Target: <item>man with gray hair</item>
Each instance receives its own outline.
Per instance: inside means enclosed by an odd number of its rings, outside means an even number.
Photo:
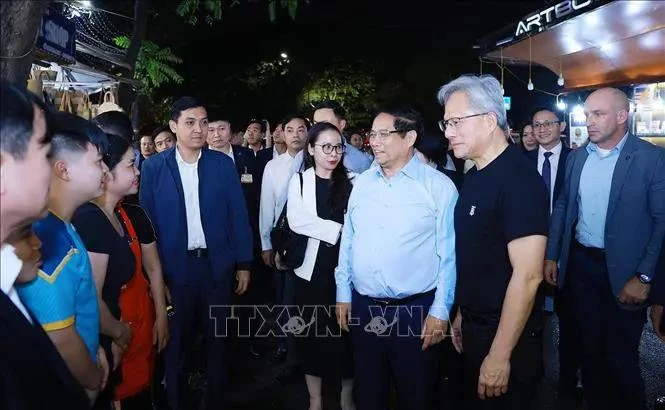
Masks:
[[[537,389],[537,383],[542,373],[542,310],[533,306],[542,306],[542,296],[537,292],[543,277],[543,263],[548,229],[549,201],[544,182],[536,170],[516,147],[508,144],[504,134],[507,124],[500,83],[491,76],[462,76],[443,86],[438,93],[439,102],[444,106],[444,119],[439,124],[452,146],[456,157],[473,161],[474,165],[467,173],[455,210],[456,254],[458,276],[456,298],[459,308],[453,324],[453,345],[464,357],[465,392],[469,409],[528,409]]]

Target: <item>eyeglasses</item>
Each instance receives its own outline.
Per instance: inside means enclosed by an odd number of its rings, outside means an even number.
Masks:
[[[559,124],[561,122],[557,120],[553,121],[546,121],[539,123],[537,122],[532,124],[532,126],[534,129],[545,128],[549,127],[555,124]]]
[[[392,130],[380,130],[376,131],[372,130],[367,133],[368,140],[377,139],[377,137],[380,141],[384,142],[394,133],[401,133],[404,131]]]
[[[315,144],[315,145],[320,147],[324,154],[330,154],[335,150],[337,154],[343,154],[345,151],[345,146],[340,144],[341,145],[321,144]]]
[[[439,128],[444,132],[448,128],[456,128],[462,120],[470,118],[485,115],[490,113],[488,111],[483,113],[476,114],[460,117],[456,117],[450,118],[446,120],[442,120],[438,121]]]

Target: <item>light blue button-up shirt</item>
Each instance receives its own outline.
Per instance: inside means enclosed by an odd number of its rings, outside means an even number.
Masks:
[[[581,173],[578,194],[578,220],[576,228],[576,239],[582,246],[597,248],[604,248],[604,242],[605,226],[614,169],[626,140],[625,135],[620,142],[608,152],[603,152],[595,143],[589,142],[585,148],[589,153]]]
[[[455,185],[440,172],[422,163],[414,156],[398,174],[389,179],[385,177],[379,166],[374,167],[357,177],[350,197],[342,235],[339,262],[335,274],[338,302],[351,302],[353,288],[362,295],[378,298],[402,298],[436,289],[434,301],[428,314],[443,320],[448,320],[454,297],[456,277],[454,210],[458,195]]]
[[[343,165],[347,168],[346,169],[355,173],[360,174],[369,169],[372,162],[371,157],[367,155],[363,152],[349,143],[345,143],[345,148],[344,161]]]

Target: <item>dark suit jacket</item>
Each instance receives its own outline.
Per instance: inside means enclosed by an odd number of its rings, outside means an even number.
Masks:
[[[200,215],[215,282],[229,284],[234,269],[249,269],[252,261],[252,235],[242,191],[233,162],[227,155],[203,148],[198,164]],[[150,218],[155,229],[162,264],[167,281],[180,285],[187,284],[185,269],[188,236],[183,187],[173,147],[146,160],[143,166],[140,194],[140,202]]]
[[[30,324],[5,293],[0,290],[0,407],[4,409],[20,410],[51,409],[90,409],[90,404],[84,390],[70,372],[55,347],[34,316],[32,318],[34,325]]]
[[[665,240],[664,242],[656,269],[656,274],[651,287],[650,298],[652,304],[665,305]]]
[[[555,203],[557,199],[560,194],[562,189],[565,176],[565,165],[568,155],[572,150],[566,146],[562,143],[562,148],[557,167],[557,173],[554,186],[553,193],[553,203]],[[535,167],[537,168],[538,160],[539,149],[535,149],[535,150],[523,152],[527,158],[531,160]]]
[[[260,247],[260,238],[258,225],[260,194],[260,188],[261,180],[259,176],[259,170],[257,165],[258,161],[252,149],[234,145],[232,147],[235,164],[239,180],[240,180],[248,212],[249,219],[253,234],[254,247]],[[248,174],[252,176],[252,182],[247,182],[243,183],[241,179],[243,174]]]
[[[613,293],[618,296],[625,283],[639,272],[654,277],[665,234],[665,150],[629,134],[618,159],[613,173],[605,227],[605,244],[607,268]],[[578,193],[581,173],[588,156],[587,148],[582,147],[570,153],[566,162],[564,184],[561,194],[553,207],[546,258],[550,260],[559,260],[559,287],[564,286],[571,242],[574,238],[578,214]]]

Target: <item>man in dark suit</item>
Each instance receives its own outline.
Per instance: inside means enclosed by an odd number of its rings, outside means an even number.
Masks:
[[[51,142],[50,116],[45,106],[25,89],[2,83],[0,93],[1,98],[0,111],[0,199],[0,369],[0,406],[11,410],[64,408],[71,409],[82,409],[89,408],[90,403],[83,389],[70,372],[65,363],[35,317],[28,311],[19,298],[15,286],[22,264],[6,240],[12,232],[42,215],[46,209],[51,173],[51,167],[47,156]]]
[[[566,158],[571,150],[563,144],[560,135],[565,129],[566,123],[560,120],[554,112],[546,109],[540,109],[534,113],[532,120],[532,124],[539,147],[535,150],[529,152],[525,155],[534,162],[544,181],[550,195],[550,207],[552,207],[561,191],[563,183]]]
[[[207,144],[211,150],[221,152],[228,156],[234,163],[237,171],[237,175],[242,187],[253,235],[253,248],[254,261],[252,267],[253,279],[247,292],[235,299],[234,305],[253,305],[267,302],[265,298],[267,287],[266,279],[270,277],[264,272],[265,268],[261,261],[261,246],[258,224],[260,188],[259,170],[257,168],[257,159],[252,149],[231,144],[231,122],[220,114],[214,113],[209,113]],[[249,336],[252,329],[248,328],[250,312],[246,309],[233,313],[240,315],[239,330],[239,336],[245,335]],[[247,347],[251,355],[258,356],[251,343]]]
[[[560,194],[563,185],[566,159],[571,150],[563,144],[560,135],[564,132],[566,125],[553,111],[539,107],[532,116],[532,125],[538,148],[525,153],[526,157],[530,159],[542,177],[549,195],[550,211]],[[566,300],[564,293],[558,292],[550,285],[543,283],[541,288],[546,295],[545,311],[552,312],[551,302],[554,295],[555,300],[554,308],[559,319],[559,398],[561,403],[572,405],[580,400],[577,388],[579,380],[578,373],[580,366],[580,349],[578,337],[578,332],[575,328],[575,323],[570,301]]]
[[[571,153],[567,158],[564,186],[553,210],[545,264],[545,276],[548,283],[555,284],[568,295],[580,333],[584,392],[589,410],[613,408],[646,409],[644,387],[639,365],[638,348],[646,316],[646,305],[665,234],[665,150],[631,135],[628,130],[629,103],[625,94],[617,89],[605,88],[594,92],[587,99],[584,106],[590,142],[586,146]]]
[[[239,294],[246,292],[249,281],[249,271],[252,261],[252,239],[248,215],[233,161],[224,154],[203,148],[206,141],[208,126],[206,109],[192,97],[183,97],[174,103],[169,124],[177,139],[176,146],[150,158],[144,164],[139,199],[152,221],[159,240],[158,245],[164,269],[165,278],[171,293],[175,314],[170,323],[171,338],[166,349],[166,373],[168,402],[172,410],[188,409],[192,403],[188,394],[187,377],[190,363],[187,354],[197,334],[192,327],[198,322],[203,324],[206,345],[207,383],[206,401],[208,410],[224,408],[226,323],[233,282],[233,272],[238,283],[235,290]]]
[[[665,341],[665,322],[662,317],[665,303],[665,241],[664,241],[656,271],[653,286],[651,290],[650,297],[652,305],[651,308],[651,317],[654,330],[661,340]]]

